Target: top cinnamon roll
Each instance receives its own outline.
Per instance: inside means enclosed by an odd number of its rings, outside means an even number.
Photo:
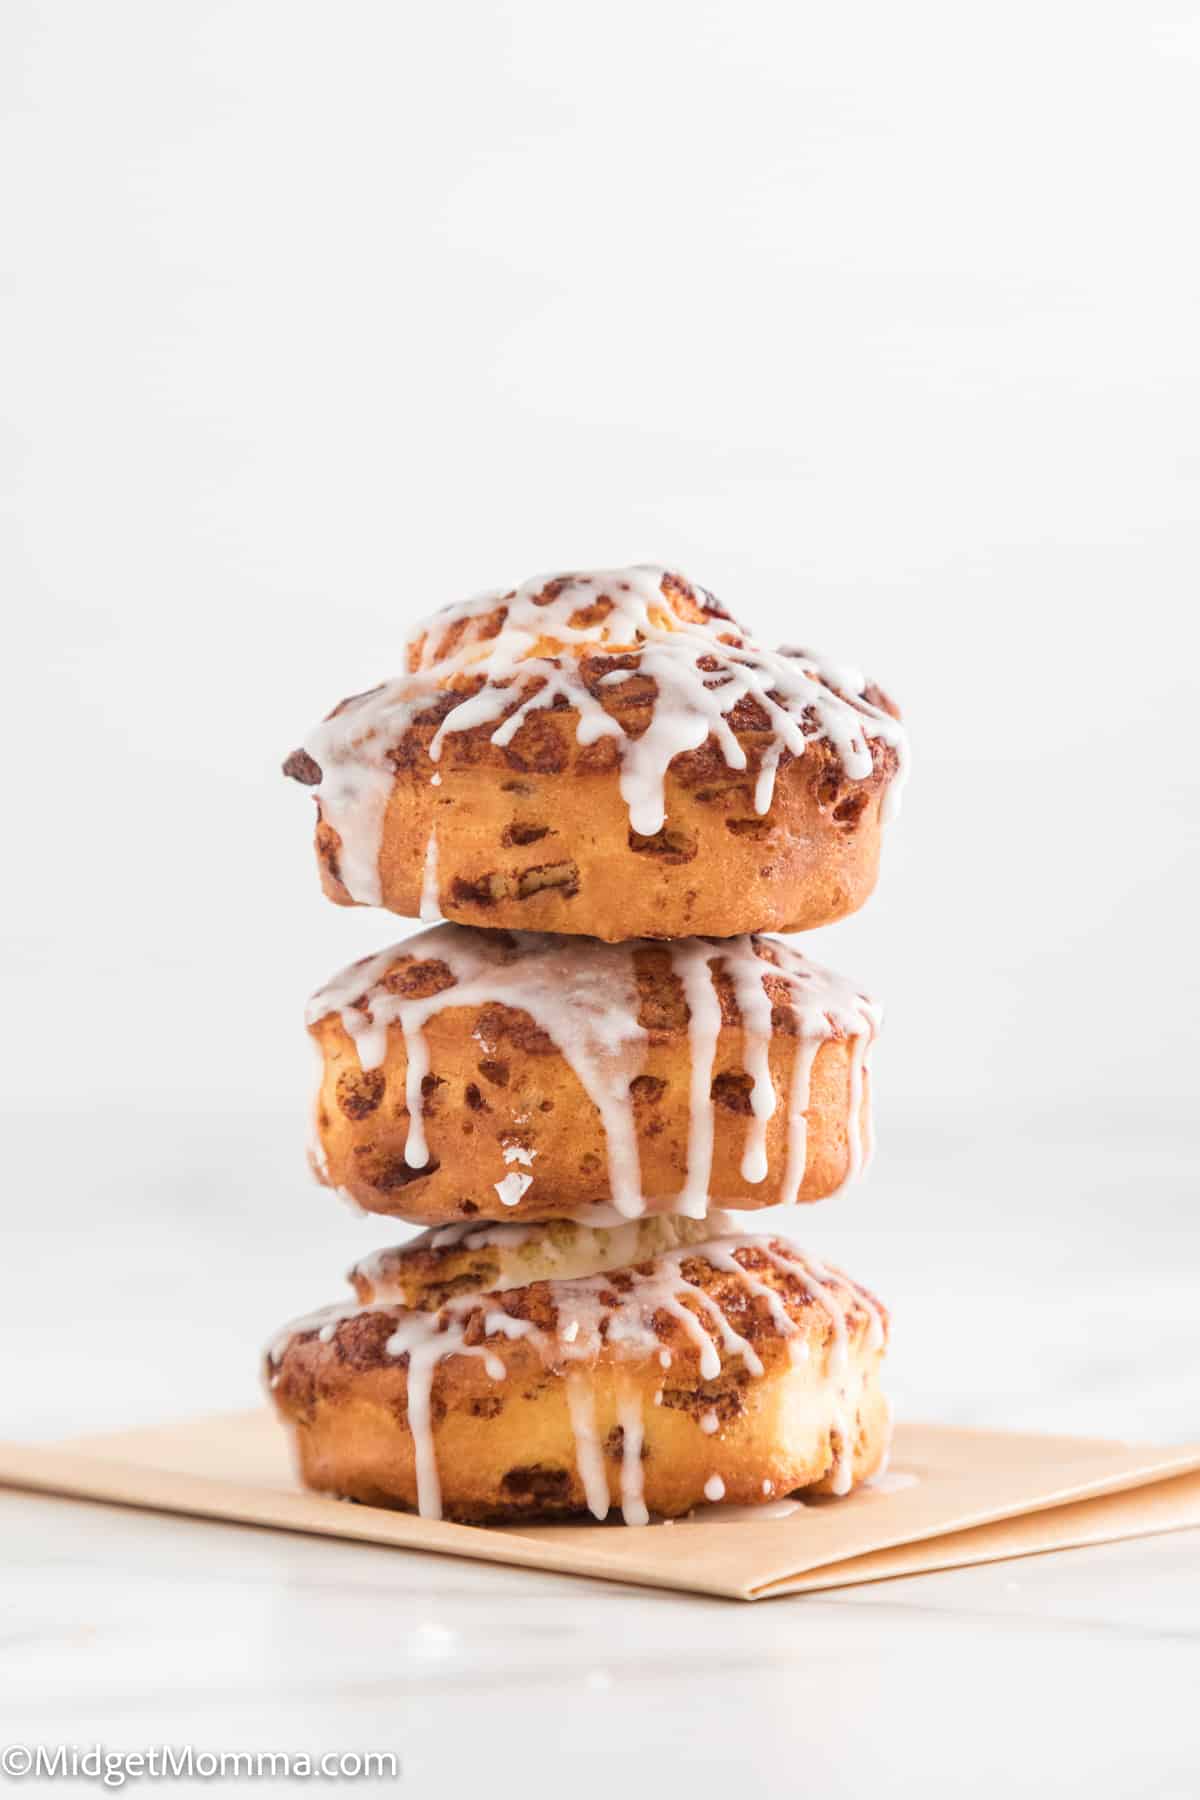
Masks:
[[[478,925],[592,935],[606,940],[800,930],[825,924],[861,906],[875,884],[884,802],[898,790],[906,739],[891,701],[858,673],[798,649],[770,650],[756,643],[707,592],[664,568],[638,568],[540,578],[443,609],[417,629],[407,644],[402,674],[341,704],[286,761],[285,772],[314,790],[318,804],[317,851],[324,889],[334,901]]]

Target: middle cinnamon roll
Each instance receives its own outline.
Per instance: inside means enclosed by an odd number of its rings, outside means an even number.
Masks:
[[[868,1056],[879,1024],[879,1008],[858,989],[778,940],[760,936],[624,943],[440,925],[341,972],[309,1002],[308,1023],[322,1058],[313,1159],[318,1179],[345,1192],[366,1210],[431,1225],[466,1219],[631,1218],[650,1211],[704,1217],[714,1206],[755,1207],[823,1198],[859,1172],[870,1151]]]

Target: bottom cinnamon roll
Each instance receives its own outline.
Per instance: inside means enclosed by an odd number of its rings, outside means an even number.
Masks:
[[[651,1218],[607,1231],[567,1222],[428,1232],[397,1250],[378,1253],[350,1272],[360,1303],[326,1308],[285,1328],[267,1353],[267,1377],[277,1410],[294,1433],[300,1472],[307,1487],[358,1500],[468,1523],[619,1512],[629,1525],[685,1513],[705,1501],[760,1504],[802,1489],[842,1495],[875,1472],[887,1456],[890,1411],[878,1382],[887,1334],[887,1313],[865,1289],[776,1236],[713,1230],[731,1221]]]

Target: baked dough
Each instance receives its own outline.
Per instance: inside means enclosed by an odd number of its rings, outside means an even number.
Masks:
[[[319,806],[316,845],[324,891],[338,903],[379,905],[406,916],[626,939],[802,930],[828,923],[860,907],[875,885],[885,798],[897,792],[906,741],[892,702],[860,674],[798,649],[770,650],[755,643],[705,590],[662,568],[633,568],[539,579],[445,609],[416,629],[401,677],[343,702],[284,764],[285,772],[313,789]]]
[[[489,1293],[464,1291],[431,1313],[386,1300],[325,1310],[284,1329],[267,1354],[267,1377],[278,1413],[293,1431],[300,1472],[308,1487],[362,1501],[472,1522],[620,1511],[628,1524],[684,1513],[705,1500],[757,1505],[799,1489],[844,1494],[882,1465],[889,1441],[889,1410],[879,1385],[887,1315],[867,1291],[776,1237],[729,1235],[672,1250],[638,1266]]]
[[[677,1215],[650,1215],[609,1227],[590,1226],[567,1218],[526,1225],[469,1222],[426,1230],[398,1247],[373,1251],[350,1269],[348,1278],[361,1304],[390,1300],[413,1310],[433,1311],[463,1292],[500,1292],[546,1280],[563,1281],[647,1261],[661,1254],[741,1229],[737,1215],[717,1212],[697,1221]]]
[[[307,1016],[322,1059],[312,1163],[320,1179],[367,1210],[430,1225],[465,1219],[537,1219],[581,1214],[595,1221],[667,1210],[698,1218],[719,1205],[740,1209],[821,1198],[861,1171],[870,1148],[868,1059],[880,1012],[856,987],[779,942],[759,937],[609,945],[595,940],[442,925],[343,971],[314,997]]]

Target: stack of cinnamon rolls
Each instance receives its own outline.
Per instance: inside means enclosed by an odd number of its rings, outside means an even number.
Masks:
[[[870,1154],[870,1055],[880,1011],[857,987],[770,935],[823,925],[859,907],[874,886],[882,824],[904,776],[905,736],[891,701],[858,673],[800,649],[762,647],[705,590],[662,568],[545,577],[441,610],[412,633],[399,676],[338,706],[284,765],[317,799],[316,855],[329,897],[440,923],[342,971],[312,998],[308,1022],[321,1062],[312,1162],[318,1178],[366,1211],[427,1227],[397,1248],[374,1252],[349,1272],[355,1298],[288,1325],[267,1351],[267,1380],[310,1488],[469,1522],[616,1512],[632,1525],[712,1502],[764,1504],[803,1489],[844,1494],[886,1458],[890,1412],[879,1382],[888,1318],[870,1292],[753,1222],[756,1209],[826,1197],[862,1171]]]

